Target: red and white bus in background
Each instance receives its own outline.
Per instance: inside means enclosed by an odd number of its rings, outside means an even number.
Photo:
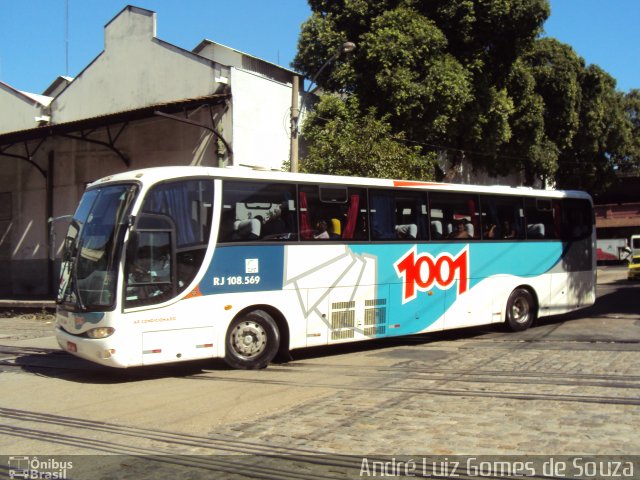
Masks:
[[[631,258],[632,249],[629,246],[627,239],[621,238],[615,239],[597,239],[596,246],[597,262],[621,262],[626,261]],[[640,236],[638,236],[638,247],[640,253]]]

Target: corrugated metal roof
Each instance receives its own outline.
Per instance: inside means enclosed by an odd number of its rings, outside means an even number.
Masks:
[[[301,76],[303,75],[292,70],[277,64],[265,60],[250,54],[241,51],[220,43],[208,39],[204,39],[193,49],[193,53],[200,55],[200,53],[206,46],[211,45],[221,47],[241,55],[255,60],[259,62],[272,67],[280,70],[290,75],[288,76],[297,75]]]
[[[43,138],[50,136],[61,135],[89,128],[96,128],[146,118],[153,117],[155,111],[161,111],[165,113],[173,113],[182,111],[186,109],[208,104],[219,104],[232,97],[230,93],[219,93],[203,97],[188,99],[172,102],[156,104],[133,110],[125,111],[64,123],[47,125],[30,129],[0,134],[0,145],[8,145],[20,142]]]
[[[35,102],[43,106],[48,106],[54,98],[43,95],[36,94],[19,90],[4,82],[0,81],[0,86],[15,93],[24,98],[25,101],[30,101]]]
[[[49,106],[53,99],[53,97],[38,94],[22,91],[19,92],[44,106]]]

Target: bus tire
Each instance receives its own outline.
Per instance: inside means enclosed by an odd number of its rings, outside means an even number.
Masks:
[[[225,361],[230,367],[240,369],[261,369],[266,367],[273,359],[279,350],[280,336],[278,328],[273,318],[263,310],[251,310],[235,318],[229,326],[226,336],[226,346]]]
[[[512,331],[523,331],[530,327],[533,323],[536,317],[536,306],[534,298],[530,291],[525,288],[517,288],[511,293],[507,302],[506,313],[506,326]]]

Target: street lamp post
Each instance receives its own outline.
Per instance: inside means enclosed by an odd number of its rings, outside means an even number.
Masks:
[[[298,166],[299,127],[300,115],[304,108],[307,98],[312,86],[314,85],[317,79],[327,66],[344,53],[350,53],[356,48],[356,44],[348,41],[343,43],[339,49],[322,65],[312,78],[306,90],[303,87],[302,98],[300,106],[298,108],[299,84],[300,76],[294,74],[292,85],[292,98],[291,121],[291,157],[290,166],[291,172],[298,172]]]

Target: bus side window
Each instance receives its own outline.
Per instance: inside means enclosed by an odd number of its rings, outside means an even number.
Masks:
[[[384,241],[399,240],[429,240],[427,205],[426,196],[423,192],[410,192],[398,190],[373,190],[369,190],[370,209],[370,221],[371,239]]]
[[[271,183],[266,181],[228,181],[223,183],[221,223],[218,238],[218,242],[285,241],[291,241],[297,238],[296,208],[295,197],[295,185]]]
[[[525,213],[527,228],[527,239],[551,239],[558,238],[556,234],[557,224],[555,218],[556,213],[554,210],[551,199],[526,197],[525,200]]]
[[[131,233],[128,247],[125,276],[127,282],[125,300],[128,307],[140,306],[163,302],[171,298],[177,293],[174,270],[176,226],[171,217],[161,214],[141,214],[137,219],[134,229]]]
[[[299,190],[300,214],[300,234],[302,240],[316,241],[331,240],[368,240],[366,191],[362,188],[310,185],[301,185]]]
[[[213,180],[188,179],[163,183],[154,186],[146,195],[136,227],[139,231],[137,241],[149,241],[149,247],[127,252],[127,262],[134,262],[128,276],[126,307],[130,307],[160,303],[185,290],[193,280],[202,265],[210,237],[213,199]],[[143,223],[163,217],[172,224],[171,231],[176,240],[171,242],[176,255],[170,258],[159,250],[157,244],[163,236],[158,232],[144,233],[151,228]],[[161,285],[162,294],[148,294],[149,287],[140,287],[142,271],[145,267],[154,284]],[[164,274],[171,271],[171,280],[168,284]],[[166,286],[172,283],[171,288]],[[163,226],[164,231],[169,230]]]
[[[371,206],[370,213],[371,236],[372,240],[391,240],[396,238],[395,228],[396,230],[395,209],[395,199],[392,191],[378,191],[370,190],[369,197]]]
[[[515,239],[521,239],[525,237],[524,216],[524,210],[522,202],[522,198],[513,196],[481,195],[481,213],[482,221],[483,239],[488,240]]]
[[[434,192],[430,194],[430,212],[432,236],[435,240],[436,229],[439,225],[438,222],[442,223],[443,232],[442,233],[443,237],[453,240],[471,240],[480,238],[480,213],[478,207],[478,196],[474,194]]]
[[[593,219],[591,205],[588,200],[578,199],[563,199],[562,204],[562,238],[565,240],[577,240],[586,238],[591,235],[593,226]]]

